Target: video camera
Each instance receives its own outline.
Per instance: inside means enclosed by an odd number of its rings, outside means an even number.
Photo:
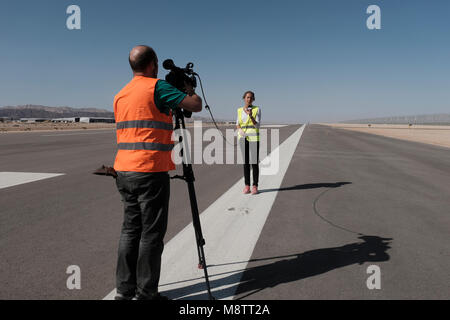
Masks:
[[[193,66],[194,66],[192,62],[187,63],[186,67],[184,68],[177,67],[174,63],[172,59],[166,59],[163,63],[163,68],[170,71],[165,78],[166,81],[181,91],[186,93],[185,88],[185,83],[192,85],[193,88],[196,88],[197,84],[196,80],[195,75],[197,75],[193,70]],[[192,112],[183,109],[183,113],[186,118],[191,118]]]

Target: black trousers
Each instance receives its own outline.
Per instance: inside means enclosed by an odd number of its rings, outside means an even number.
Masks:
[[[244,175],[245,185],[250,185],[250,169],[253,173],[253,185],[258,187],[259,175],[259,154],[260,142],[250,142],[245,139],[241,139],[241,141],[245,141],[242,149],[245,150],[244,165]]]
[[[163,239],[167,230],[168,210],[170,191],[170,179],[167,172],[150,173],[132,172],[117,172],[116,184],[124,206],[124,217],[119,244],[116,274],[116,284],[117,292],[129,296],[135,295],[148,296],[158,292],[158,285],[160,276],[161,260],[164,244]]]

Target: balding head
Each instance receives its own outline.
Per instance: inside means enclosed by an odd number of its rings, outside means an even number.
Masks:
[[[150,47],[144,45],[140,45],[135,47],[130,51],[129,58],[129,62],[133,72],[138,73],[145,73],[147,69],[153,62],[157,65],[157,57],[155,51]]]

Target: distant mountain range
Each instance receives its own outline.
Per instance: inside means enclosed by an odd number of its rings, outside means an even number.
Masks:
[[[341,121],[341,123],[367,124],[422,124],[439,125],[450,124],[450,114],[431,114],[427,115],[402,116],[388,117],[384,117],[368,119],[351,120],[347,121]]]
[[[26,118],[58,118],[81,117],[95,117],[114,118],[114,113],[110,111],[102,109],[92,108],[82,108],[60,107],[52,107],[37,105],[24,105],[22,106],[8,106],[0,107],[0,117],[7,117],[15,119]]]

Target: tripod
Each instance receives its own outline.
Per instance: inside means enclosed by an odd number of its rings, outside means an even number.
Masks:
[[[194,229],[195,231],[196,241],[199,260],[198,268],[204,270],[205,279],[209,298],[211,300],[215,300],[211,293],[211,292],[204,251],[205,240],[204,239],[202,233],[197,202],[194,185],[195,178],[194,177],[192,166],[190,159],[189,149],[187,147],[183,134],[185,129],[185,125],[183,112],[181,109],[177,108],[174,112],[176,124],[174,129],[176,130],[181,128],[181,134],[178,141],[182,144],[181,154],[183,157],[182,165],[183,169],[183,176],[176,175],[170,178],[174,179],[176,178],[184,180],[187,182],[191,208]]]

